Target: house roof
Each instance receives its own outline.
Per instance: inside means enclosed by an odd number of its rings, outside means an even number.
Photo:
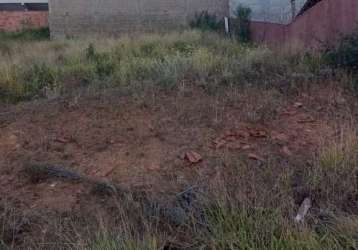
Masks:
[[[20,3],[0,3],[0,11],[23,11],[25,10],[25,6]]]
[[[48,11],[49,9],[48,3],[25,3],[26,9],[30,11]]]
[[[22,3],[20,4],[25,3],[48,3],[48,0],[0,0],[0,3]]]
[[[309,9],[311,8],[322,0],[307,0],[307,1],[304,5],[300,11],[297,16],[301,15]]]
[[[0,11],[24,11],[28,10],[29,11],[48,11],[48,3],[23,3],[25,4],[17,3],[0,3]]]

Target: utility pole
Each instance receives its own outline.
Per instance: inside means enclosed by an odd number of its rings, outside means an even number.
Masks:
[[[290,0],[291,6],[292,22],[295,18],[296,16],[296,0]]]

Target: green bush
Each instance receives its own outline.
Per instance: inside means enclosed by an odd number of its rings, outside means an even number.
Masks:
[[[85,50],[85,54],[87,59],[90,60],[95,60],[97,56],[97,53],[95,48],[93,44],[94,43],[90,43],[88,47]]]
[[[239,5],[236,10],[235,13],[236,19],[233,20],[233,25],[234,35],[238,40],[238,41],[246,43],[250,41],[251,40],[250,27],[250,23],[251,13],[252,13],[251,9],[242,5]]]
[[[18,40],[22,41],[41,40],[49,40],[50,38],[50,33],[49,28],[39,28],[37,29],[27,29],[22,31],[16,32],[0,32],[0,40],[4,41],[5,40],[11,40],[9,41]]]
[[[336,68],[342,68],[347,70],[351,72],[357,71],[358,67],[358,31],[354,33],[343,37],[337,46],[326,46],[324,53],[327,63],[332,66]]]
[[[27,77],[25,78],[27,81],[25,85],[25,92],[26,96],[31,97],[39,93],[39,91],[45,88],[46,87],[52,88],[55,86],[57,77],[57,73],[55,69],[49,66],[44,63],[40,64],[34,64],[27,73]]]
[[[330,67],[337,70],[342,70],[348,72],[351,76],[351,82],[350,86],[354,92],[358,92],[358,73],[357,75],[358,67],[358,30],[351,34],[342,37],[338,45],[339,46],[326,45],[323,54],[323,58],[325,63]]]
[[[113,74],[115,67],[115,65],[109,53],[98,53],[95,48],[93,44],[91,44],[87,47],[85,51],[87,60],[88,60],[92,63],[94,63],[96,71],[96,75],[100,78],[108,77],[109,76]]]
[[[195,28],[204,31],[220,31],[218,30],[222,29],[223,25],[222,21],[218,20],[218,18],[214,15],[206,11],[204,11],[200,13],[196,13],[194,20],[190,22],[190,26],[191,28]]]

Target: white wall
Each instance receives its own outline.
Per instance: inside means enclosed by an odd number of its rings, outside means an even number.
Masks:
[[[291,21],[292,13],[291,14],[290,0],[230,0],[230,7],[232,14],[237,6],[241,4],[252,9],[252,20],[259,21],[265,21],[277,23],[288,23]],[[296,11],[298,12],[302,7],[306,0],[296,0]]]

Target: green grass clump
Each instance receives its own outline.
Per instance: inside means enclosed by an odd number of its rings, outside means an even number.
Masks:
[[[23,41],[42,40],[46,40],[50,39],[50,33],[49,28],[45,27],[47,28],[30,29],[26,29],[22,31],[14,32],[0,32],[0,40],[4,41],[17,41],[15,40]]]
[[[344,136],[336,141],[331,143],[324,147],[320,153],[316,164],[306,173],[307,177],[307,185],[316,196],[316,199],[320,201],[325,207],[346,212],[354,212],[355,203],[357,202],[358,192],[358,184],[357,180],[358,176],[358,149],[357,136],[354,131],[348,131]]]

